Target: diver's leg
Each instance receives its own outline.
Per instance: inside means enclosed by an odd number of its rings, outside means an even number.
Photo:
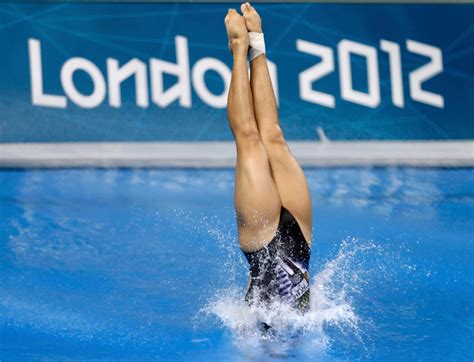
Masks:
[[[300,166],[290,151],[279,125],[277,105],[267,65],[266,55],[262,54],[251,61],[251,87],[255,114],[260,135],[268,156],[270,163],[272,174],[278,190],[282,204],[286,208],[295,216],[307,241],[310,242],[312,234],[312,212],[310,195],[306,178]],[[248,31],[262,32],[261,21],[260,17],[254,8],[248,3],[244,3],[241,7]]]
[[[252,251],[257,250],[266,245],[273,237],[277,229],[281,207],[279,195],[271,174],[268,157],[260,138],[254,115],[251,90],[248,75],[247,59],[248,47],[248,35],[243,18],[234,10],[230,9],[225,19],[226,26],[233,57],[232,77],[228,97],[228,106],[227,113],[230,126],[236,142],[237,152],[237,161],[235,179],[235,192],[234,199],[237,216],[240,247],[245,251]]]

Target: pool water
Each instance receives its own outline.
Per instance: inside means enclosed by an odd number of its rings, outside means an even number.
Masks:
[[[312,283],[312,311],[305,318],[281,310],[273,317],[284,330],[296,328],[301,332],[295,341],[261,340],[253,322],[261,311],[248,309],[242,301],[247,281],[247,265],[238,247],[233,207],[233,170],[144,169],[0,170],[0,360],[89,359],[166,360],[328,360],[474,360],[474,312],[474,172],[469,169],[350,168],[305,169],[312,195],[314,212],[314,243],[310,267]]]

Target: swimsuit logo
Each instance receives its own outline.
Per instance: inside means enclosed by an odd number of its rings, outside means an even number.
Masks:
[[[277,261],[281,268],[287,273],[288,277],[291,282],[290,292],[293,300],[298,301],[305,293],[309,291],[309,273],[301,268],[288,258],[284,256],[282,257],[278,257]]]

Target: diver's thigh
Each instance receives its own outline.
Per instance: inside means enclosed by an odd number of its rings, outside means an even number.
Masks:
[[[235,180],[235,189],[234,200],[237,217],[239,236],[239,241],[242,249],[246,251],[254,251],[266,245],[273,237],[277,229],[281,207],[281,203],[278,191],[272,176],[267,155],[264,146],[259,142],[249,142],[242,144],[237,143],[237,160]]]
[[[310,193],[307,181],[304,172],[297,161],[286,146],[279,145],[275,145],[270,147],[266,147],[270,162],[272,175],[277,188],[282,205],[291,212],[298,222],[307,241],[311,244],[312,232],[312,210]]]

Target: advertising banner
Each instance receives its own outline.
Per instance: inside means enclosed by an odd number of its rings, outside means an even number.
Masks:
[[[0,7],[0,142],[111,141],[200,141],[232,139],[226,116],[227,93],[231,77],[232,56],[228,49],[224,21],[227,9],[239,5],[200,3],[45,3],[41,4],[3,3]],[[262,17],[270,72],[279,106],[280,122],[287,138],[291,140],[318,140],[316,129],[320,127],[330,140],[419,140],[474,139],[474,6],[467,4],[255,4]]]

